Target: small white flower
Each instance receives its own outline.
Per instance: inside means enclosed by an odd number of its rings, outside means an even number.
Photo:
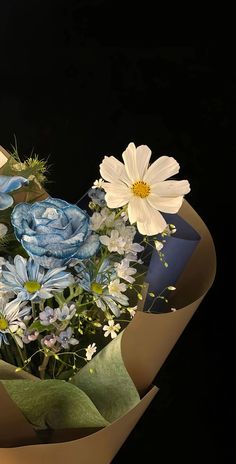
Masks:
[[[89,345],[88,346],[85,350],[86,350],[86,357],[87,361],[89,361],[93,358],[92,357],[97,350],[96,344],[94,343],[93,343]]]
[[[157,240],[154,241],[154,242],[156,250],[159,251],[163,248],[163,243]]]
[[[128,308],[127,309],[130,314],[130,315],[132,319],[135,315],[137,310],[137,304],[136,306]]]
[[[94,212],[92,216],[91,215],[90,229],[94,231],[96,231],[100,229],[104,223],[105,221],[105,217],[101,214],[97,212]]]
[[[4,237],[6,234],[8,230],[7,226],[5,224],[1,223],[0,224],[0,238]]]
[[[124,222],[127,222],[128,218],[128,216],[127,212],[123,211],[121,214],[121,217]]]
[[[136,234],[136,228],[133,226],[125,226],[125,224],[121,222],[117,228],[117,229],[124,242],[124,250],[125,254],[132,253],[137,253],[143,251],[144,247],[138,243],[134,243],[133,240]]]
[[[108,337],[110,335],[113,340],[117,335],[117,331],[118,333],[121,328],[121,327],[119,323],[115,324],[114,321],[114,320],[109,320],[108,323],[108,325],[104,325],[103,330],[105,331],[104,336],[104,337]]]
[[[94,189],[98,188],[103,189],[104,181],[101,177],[99,180],[95,180],[93,185],[92,188]]]
[[[108,286],[108,290],[111,296],[118,297],[122,296],[122,292],[125,292],[127,288],[126,284],[122,283],[121,284],[119,279],[114,279],[116,280],[111,281],[109,285]]]
[[[119,263],[115,263],[115,267],[118,277],[123,279],[129,282],[130,283],[132,283],[136,280],[131,276],[134,275],[137,271],[135,268],[131,267],[129,267],[129,260],[125,259],[124,259]]]
[[[109,251],[112,252],[116,252],[120,254],[124,254],[124,247],[125,243],[122,237],[121,238],[118,231],[113,229],[111,232],[111,236],[107,236],[107,235],[100,236],[100,242],[104,245],[106,245]]]
[[[114,226],[115,213],[110,210],[106,207],[105,207],[99,212],[101,213],[95,212],[94,212],[91,218],[90,226],[91,230],[96,231],[104,227],[111,228]]]

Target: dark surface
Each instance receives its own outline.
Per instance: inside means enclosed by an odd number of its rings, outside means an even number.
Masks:
[[[98,165],[106,153],[120,157],[123,150],[131,140],[138,144],[148,144],[154,152],[154,158],[161,154],[174,155],[181,165],[181,178],[189,178],[192,190],[187,198],[209,226],[215,241],[218,257],[218,274],[214,285],[158,375],[155,383],[162,389],[116,457],[113,463],[140,462],[170,462],[194,463],[206,456],[209,462],[232,462],[234,444],[228,425],[233,413],[233,402],[231,394],[233,365],[231,355],[231,343],[233,335],[232,310],[233,306],[230,262],[234,260],[229,246],[233,232],[233,217],[228,212],[233,191],[229,178],[232,168],[231,155],[235,150],[235,137],[232,143],[230,137],[233,126],[231,114],[235,105],[235,65],[227,46],[212,42],[202,45],[160,45],[155,38],[155,31],[146,21],[146,30],[141,21],[137,23],[128,15],[123,2],[85,1],[24,2],[10,1],[1,3],[0,54],[0,142],[7,149],[17,136],[19,153],[28,154],[33,149],[42,156],[50,156],[52,184],[48,185],[51,194],[72,202],[78,199],[95,178],[99,178]]]

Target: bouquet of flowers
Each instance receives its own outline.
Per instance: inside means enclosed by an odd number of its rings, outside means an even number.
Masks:
[[[100,166],[100,177],[78,203],[73,205],[62,199],[50,197],[43,187],[47,171],[46,163],[34,155],[22,162],[15,150],[11,155],[0,147],[0,401],[9,424],[0,419],[0,461],[10,463],[16,458],[27,459],[35,452],[39,463],[46,452],[47,460],[56,455],[51,446],[56,443],[59,463],[69,456],[73,459],[79,451],[81,464],[91,462],[95,446],[98,451],[97,463],[109,463],[157,391],[151,382],[213,281],[215,269],[214,247],[209,233],[199,217],[183,198],[190,190],[188,180],[167,180],[179,172],[179,165],[173,157],[163,156],[150,165],[151,150],[146,146],[135,147],[131,142],[123,153],[123,163],[112,156],[105,156]],[[203,276],[199,274],[199,264],[208,249],[208,262]]]

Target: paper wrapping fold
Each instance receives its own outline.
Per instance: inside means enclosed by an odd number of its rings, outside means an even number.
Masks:
[[[210,288],[214,280],[216,269],[216,255],[213,241],[209,231],[203,221],[192,207],[185,200],[179,214],[194,227],[201,237],[201,241],[196,249],[176,285],[177,289],[171,302],[173,307],[178,311],[160,314],[152,314],[138,311],[132,322],[128,326],[125,331],[122,341],[122,346],[125,365],[140,393],[143,393],[152,382],[162,365],[204,297]]]
[[[155,396],[158,390],[154,385],[135,407],[122,417],[103,429],[82,438],[59,443],[24,445],[24,441],[28,440],[34,443],[34,434],[29,425],[9,397],[4,389],[0,390],[0,399],[2,423],[0,422],[1,432],[4,430],[6,442],[4,446],[8,445],[8,437],[15,436],[15,442],[17,447],[5,448],[0,448],[0,460],[1,464],[15,464],[32,462],[38,464],[53,462],[60,464],[67,462],[83,464],[109,464],[112,460],[124,442]],[[21,438],[23,446],[18,446]],[[75,437],[75,433],[73,433],[73,438]]]

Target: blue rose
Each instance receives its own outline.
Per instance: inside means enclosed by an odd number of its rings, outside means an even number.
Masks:
[[[4,210],[13,205],[13,199],[8,193],[18,189],[23,185],[28,183],[28,181],[26,178],[19,176],[10,176],[0,175],[0,210]]]
[[[46,268],[51,268],[63,266],[68,263],[73,259],[84,259],[89,258],[95,254],[99,247],[99,238],[97,234],[92,234],[89,227],[90,223],[90,218],[86,212],[82,210],[76,205],[72,205],[62,200],[48,197],[50,198],[33,204],[23,203],[16,205],[12,213],[11,219],[16,237],[30,256],[38,263]]]

